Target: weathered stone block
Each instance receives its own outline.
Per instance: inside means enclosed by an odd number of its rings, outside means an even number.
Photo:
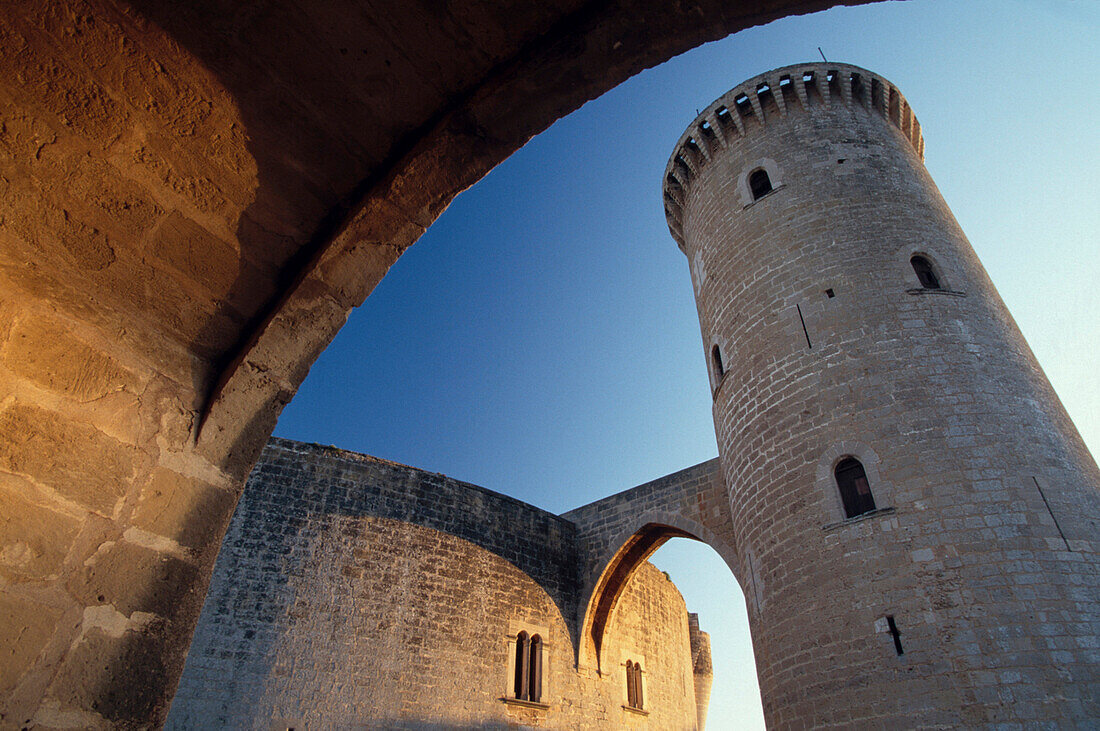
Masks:
[[[220,537],[224,523],[231,513],[235,498],[231,492],[188,478],[159,467],[142,491],[132,521],[133,525],[161,536],[167,537],[188,548],[203,549],[212,537]]]
[[[199,283],[211,292],[221,295],[228,293],[238,275],[240,255],[231,245],[212,234],[193,220],[174,210],[160,224],[153,236],[152,249],[155,256],[184,276]]]
[[[67,587],[71,594],[86,606],[109,604],[122,614],[128,617],[134,612],[146,612],[167,618],[174,616],[184,597],[193,591],[198,572],[195,566],[178,558],[123,540],[106,542],[85,562],[83,567],[69,580]]]
[[[13,689],[23,673],[36,659],[54,632],[55,626],[62,614],[60,610],[5,593],[0,593],[0,693],[6,693]],[[6,724],[7,719],[0,718]]]
[[[111,516],[117,502],[134,476],[135,464],[134,448],[124,444],[88,425],[66,419],[55,412],[16,402],[0,412],[0,467],[11,472],[28,476],[92,511]]]
[[[160,699],[168,677],[164,660],[166,640],[158,624],[144,631],[123,631],[120,636],[113,636],[97,629],[88,630],[67,656],[50,689],[50,695],[59,703],[60,709],[86,709],[112,722],[127,722],[119,728],[138,728],[133,720],[149,718]]]
[[[101,349],[93,346],[74,336],[59,323],[37,318],[20,319],[13,327],[9,338],[0,350],[0,362],[15,373],[44,387],[65,394],[82,401],[89,401],[120,390],[138,391],[140,385],[138,377]]]
[[[23,480],[7,475],[0,475],[0,574],[9,580],[54,578],[59,575],[62,563],[80,528],[81,522],[72,516],[33,502],[20,493],[29,493],[33,488]]]

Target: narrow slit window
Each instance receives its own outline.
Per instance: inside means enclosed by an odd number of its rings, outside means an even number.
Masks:
[[[765,195],[773,190],[771,182],[767,172],[763,169],[757,169],[749,175],[749,186],[754,201],[758,200]]]
[[[905,653],[900,638],[900,634],[893,616],[889,615],[886,618],[888,626],[888,630],[892,638],[896,652],[899,657]]]
[[[542,651],[542,641],[539,635],[533,635],[530,640],[527,669],[528,677],[528,695],[527,700],[538,703],[541,699],[542,671],[541,663]]]
[[[636,707],[636,690],[634,670],[634,665],[632,661],[628,660],[626,664],[627,701],[627,705],[631,707]]]
[[[627,693],[627,706],[632,709],[643,710],[644,706],[642,674],[642,669],[640,663],[635,663],[629,660],[625,664],[626,687]]]
[[[720,382],[725,372],[720,346],[716,344],[712,347],[711,353],[716,383]]]
[[[642,677],[642,669],[639,662],[634,665],[634,672],[635,680],[634,684],[635,688],[635,702],[634,707],[640,709],[644,708],[643,688]]]
[[[942,288],[940,281],[930,261],[924,257],[919,255],[915,255],[909,260],[923,289],[937,290]]]
[[[514,697],[520,700],[528,700],[528,675],[525,671],[528,661],[527,659],[530,648],[529,639],[526,632],[521,631],[517,636],[516,641],[516,645],[514,675]]]
[[[856,458],[848,457],[838,463],[834,471],[835,480],[840,494],[845,512],[846,518],[851,518],[876,510],[875,503],[863,465]]]

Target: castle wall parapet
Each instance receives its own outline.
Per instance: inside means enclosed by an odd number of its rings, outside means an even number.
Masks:
[[[666,219],[673,238],[683,248],[683,209],[686,191],[702,169],[725,148],[792,114],[831,111],[842,108],[854,113],[876,113],[899,130],[923,161],[924,143],[919,122],[905,98],[892,83],[877,74],[853,65],[823,62],[792,65],[761,74],[735,87],[710,104],[687,128],[677,143],[666,167],[663,188]]]

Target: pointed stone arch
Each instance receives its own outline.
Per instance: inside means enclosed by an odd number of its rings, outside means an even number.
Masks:
[[[736,577],[736,554],[723,538],[701,523],[689,517],[663,511],[649,511],[639,516],[620,530],[610,544],[611,548],[589,565],[594,567],[585,578],[578,608],[583,614],[579,618],[578,665],[592,667],[602,672],[601,654],[605,632],[616,607],[635,570],[671,538],[687,538],[707,544],[717,552]]]

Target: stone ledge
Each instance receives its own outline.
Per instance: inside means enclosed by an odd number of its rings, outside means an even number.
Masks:
[[[742,210],[746,210],[752,207],[758,202],[767,198],[786,187],[784,183],[779,183],[766,193],[744,205],[743,206]]]
[[[550,705],[546,703],[532,701],[528,701],[515,698],[502,697],[500,700],[506,704],[513,705],[540,710],[549,710]]]
[[[868,520],[896,513],[896,510],[893,506],[874,510],[843,520],[823,525],[821,529],[827,532],[842,527],[862,522]]]

